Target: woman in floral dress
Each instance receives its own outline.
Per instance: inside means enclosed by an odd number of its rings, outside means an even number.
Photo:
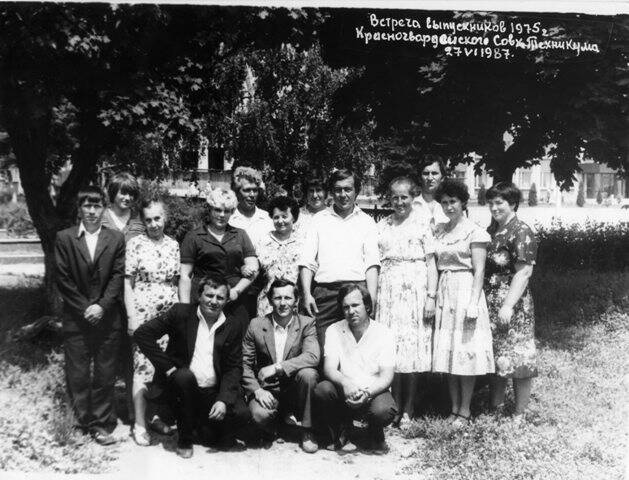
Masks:
[[[146,227],[147,233],[131,238],[127,244],[126,250],[124,299],[129,321],[128,334],[132,335],[139,326],[165,312],[177,301],[177,282],[179,271],[179,247],[177,242],[164,234],[166,216],[164,204],[156,200],[144,201],[141,207],[141,217]],[[150,438],[146,430],[146,383],[151,382],[154,374],[154,367],[135,345],[133,351],[134,376],[133,381],[133,398],[135,414],[135,422],[133,433],[136,443],[145,446],[150,444]],[[164,337],[160,341],[160,346],[165,350],[168,338]]]
[[[433,236],[429,225],[413,209],[413,200],[418,185],[409,177],[397,177],[389,184],[389,197],[394,213],[378,222],[378,242],[381,263],[375,319],[385,324],[394,332],[396,344],[396,371],[392,385],[392,393],[399,408],[395,423],[414,417],[414,406],[420,372],[431,372],[432,356],[432,339],[437,279],[437,273],[434,255]]]
[[[299,269],[297,263],[303,241],[303,237],[294,232],[294,224],[299,217],[299,206],[295,199],[285,196],[280,196],[272,199],[268,206],[269,215],[273,221],[274,229],[262,238],[256,246],[256,251],[261,269],[266,278],[265,287],[260,291],[257,302],[257,316],[262,317],[272,312],[267,296],[267,292],[275,279],[285,279],[297,284]]]
[[[486,301],[483,291],[483,280],[486,250],[491,238],[487,233],[466,217],[464,213],[469,196],[467,187],[457,180],[445,179],[435,194],[450,222],[438,228],[435,234],[437,265],[440,276],[437,291],[437,300],[433,354],[433,371],[447,374],[452,406],[450,420],[457,425],[467,422],[470,417],[470,407],[476,376],[494,372],[494,363],[491,332]]]
[[[520,191],[514,184],[504,182],[493,186],[487,192],[486,196],[493,220],[488,230],[492,238],[487,257],[485,289],[486,289],[493,334],[496,374],[492,380],[491,404],[493,408],[499,409],[504,402],[507,379],[512,377],[515,396],[515,416],[523,415],[529,402],[533,376],[537,376],[536,353],[534,338],[534,314],[533,303],[528,285],[537,254],[537,240],[531,228],[517,218],[516,213],[520,198]]]

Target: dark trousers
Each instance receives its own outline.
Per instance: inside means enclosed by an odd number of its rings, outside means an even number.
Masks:
[[[172,406],[176,416],[179,438],[178,442],[180,446],[188,446],[192,444],[194,430],[205,435],[204,442],[232,437],[243,427],[247,424],[250,418],[249,410],[240,395],[234,405],[228,406],[225,418],[221,421],[209,421],[208,416],[210,411],[218,396],[218,388],[214,387],[203,388],[199,387],[193,372],[187,368],[179,368],[172,375],[169,383]]]
[[[317,305],[318,311],[316,315],[316,325],[319,342],[322,350],[325,342],[325,332],[330,325],[344,319],[343,311],[338,307],[338,293],[342,286],[348,283],[355,283],[360,284],[366,287],[366,281],[356,282],[351,282],[341,281],[343,282],[321,283],[315,283],[312,293]]]
[[[392,422],[397,412],[397,407],[393,398],[390,392],[386,391],[379,394],[375,397],[366,405],[359,409],[351,409],[346,405],[344,395],[331,381],[325,380],[317,385],[314,392],[315,399],[315,403],[318,415],[326,426],[336,429],[340,426],[348,424],[353,418],[362,418],[367,422],[371,431],[377,433]]]
[[[312,415],[312,409],[313,395],[318,379],[318,373],[316,369],[312,368],[303,368],[298,371],[293,378],[282,380],[278,387],[273,389],[268,389],[275,397],[278,401],[278,408],[270,410],[264,407],[253,397],[249,402],[249,408],[253,419],[256,424],[262,427],[268,426],[276,417],[280,413],[293,413],[302,424],[304,428],[312,428],[313,424]]]
[[[91,329],[87,331],[64,333],[65,373],[70,400],[79,426],[84,429],[102,428],[109,432],[114,430],[117,420],[114,403],[114,391],[116,364],[121,338],[121,332],[117,330],[109,330]],[[93,374],[91,367],[93,362]]]

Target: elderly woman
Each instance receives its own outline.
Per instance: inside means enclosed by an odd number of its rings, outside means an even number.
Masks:
[[[438,225],[447,223],[449,218],[445,215],[441,206],[435,199],[435,192],[443,180],[447,177],[447,173],[444,161],[439,155],[428,154],[423,157],[420,169],[421,189],[421,194],[415,197],[413,204],[414,209],[424,221],[428,223],[434,232]]]
[[[167,215],[164,203],[156,199],[149,199],[142,202],[140,215],[148,233],[136,236],[129,240],[126,249],[125,280],[124,300],[128,318],[128,332],[130,336],[142,324],[167,311],[177,300],[177,280],[179,273],[179,246],[177,242],[163,233]],[[135,414],[134,439],[138,445],[146,446],[150,444],[150,438],[146,430],[145,422],[147,383],[151,382],[154,372],[153,366],[134,345],[133,354],[134,375],[133,380],[133,398]],[[164,338],[162,347],[166,348],[167,338]]]
[[[126,172],[121,172],[112,176],[108,184],[107,189],[110,205],[103,214],[102,225],[115,229],[123,233],[127,242],[133,237],[144,233],[145,229],[144,224],[134,211],[135,204],[139,197],[140,190],[137,180],[130,174]]]
[[[433,354],[433,371],[448,374],[448,383],[451,400],[451,414],[449,419],[459,426],[470,419],[470,407],[476,376],[494,372],[494,364],[491,333],[487,305],[482,288],[487,246],[491,240],[488,234],[464,215],[469,197],[468,188],[457,180],[445,179],[434,193],[449,221],[438,228],[435,234],[437,262],[437,268],[440,274],[437,292],[437,300]]]
[[[179,300],[183,303],[189,303],[196,300],[196,282],[203,276],[211,273],[223,275],[230,285],[230,304],[228,308],[232,309],[232,315],[237,316],[242,323],[243,334],[248,324],[249,318],[240,298],[249,286],[257,274],[259,267],[254,247],[245,230],[231,226],[228,222],[237,204],[237,198],[232,190],[213,189],[208,196],[208,211],[203,225],[190,231],[184,238],[181,248],[181,260],[179,286]],[[248,272],[250,276],[243,276],[241,270]],[[191,299],[191,291],[194,295]]]
[[[535,263],[537,251],[537,243],[535,235],[529,226],[518,219],[516,214],[521,196],[520,190],[514,184],[503,182],[495,185],[488,190],[486,196],[492,217],[492,222],[488,230],[492,238],[487,257],[485,286],[493,330],[493,343],[496,362],[496,374],[492,379],[491,407],[498,409],[503,405],[507,380],[512,377],[515,396],[515,415],[522,419],[529,401],[533,377],[537,375],[535,342],[534,341],[534,316],[533,303],[528,285]]]
[[[392,387],[392,394],[399,408],[395,423],[399,424],[401,420],[406,421],[413,417],[416,394],[420,372],[431,372],[432,356],[432,339],[437,281],[437,272],[434,254],[434,238],[429,225],[421,219],[412,206],[418,185],[410,177],[402,176],[392,180],[389,185],[389,199],[394,212],[377,224],[381,267],[378,286],[378,298],[375,319],[385,324],[394,332],[396,345],[396,370]]]
[[[297,264],[303,242],[294,231],[294,225],[299,217],[299,206],[295,199],[285,196],[279,196],[272,199],[268,205],[269,214],[274,226],[274,230],[266,234],[256,246],[256,250],[261,269],[264,273],[266,281],[264,287],[259,294],[257,304],[257,316],[261,317],[271,313],[272,309],[267,298],[267,294],[272,283],[277,279],[285,279],[297,284],[299,269]]]

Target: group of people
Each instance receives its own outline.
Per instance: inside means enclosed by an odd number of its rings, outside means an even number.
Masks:
[[[528,286],[536,255],[535,233],[516,217],[521,192],[511,183],[495,184],[486,194],[493,220],[485,231],[466,217],[467,186],[447,177],[443,161],[435,155],[424,156],[419,186],[410,175],[391,180],[388,195],[393,213],[377,223],[355,204],[361,177],[346,169],[334,170],[326,182],[314,178],[306,182],[304,207],[285,194],[271,198],[265,211],[256,206],[263,183],[259,171],[243,166],[234,171],[231,189],[215,188],[208,196],[205,216],[180,244],[163,233],[169,212],[160,198],[140,198],[137,180],[127,173],[115,174],[108,186],[109,203],[98,187],[87,187],[77,194],[79,224],[58,233],[56,243],[57,282],[66,307],[63,327],[68,389],[78,424],[101,444],[115,443],[114,386],[118,364],[125,380],[134,419],[133,438],[140,445],[150,445],[149,427],[161,433],[178,432],[177,454],[189,459],[195,441],[226,449],[240,445],[241,432],[256,431],[254,436],[268,445],[276,435],[278,421],[301,427],[301,449],[315,453],[321,439],[339,449],[351,449],[353,419],[365,420],[372,450],[387,451],[383,427],[414,417],[419,376],[427,372],[446,374],[451,398],[450,422],[458,426],[469,421],[476,376],[491,374],[491,408],[501,412],[508,378],[513,378],[516,417],[525,414],[536,369],[533,306]],[[170,407],[150,409],[152,403]]]

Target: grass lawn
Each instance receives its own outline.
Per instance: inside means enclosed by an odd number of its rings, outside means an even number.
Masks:
[[[427,418],[416,421],[404,428],[401,434],[414,439],[414,448],[408,452],[391,451],[387,459],[400,476],[433,479],[614,479],[623,477],[623,457],[627,451],[627,399],[629,377],[622,382],[627,369],[627,346],[629,342],[629,275],[622,273],[597,274],[574,271],[558,273],[536,274],[532,282],[536,304],[540,375],[534,382],[534,395],[527,421],[517,426],[508,416],[495,417],[487,414],[487,386],[480,387],[472,406],[477,419],[470,425],[456,431],[440,418]],[[117,449],[103,449],[71,429],[71,416],[66,406],[61,356],[58,352],[59,338],[46,334],[35,342],[17,342],[11,339],[10,330],[41,314],[41,292],[35,280],[23,280],[0,288],[0,470],[79,472],[104,472],[116,464]],[[296,452],[294,459],[297,463],[303,454]],[[361,457],[356,457],[354,463],[361,463]],[[328,459],[326,468],[333,469]]]

